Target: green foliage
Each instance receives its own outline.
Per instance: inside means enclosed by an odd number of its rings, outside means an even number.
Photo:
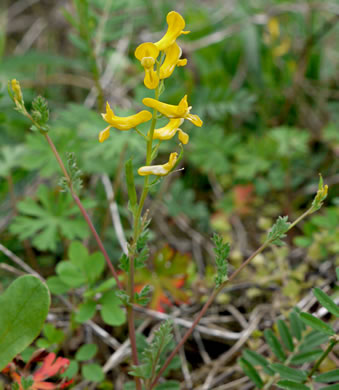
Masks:
[[[195,195],[193,190],[185,187],[182,180],[176,180],[171,187],[171,191],[164,198],[166,206],[167,206],[169,215],[175,217],[181,215],[187,216],[193,220],[198,221],[201,227],[204,228],[208,222],[207,223],[208,215],[208,211],[206,206],[204,202],[195,200]]]
[[[280,240],[285,237],[287,237],[285,233],[289,230],[290,224],[288,221],[288,217],[287,216],[283,217],[279,216],[275,223],[270,230],[267,236],[267,237],[266,241],[276,245],[281,245],[285,244]]]
[[[168,346],[172,339],[172,322],[168,320],[162,323],[159,328],[155,333],[153,342],[143,351],[140,366],[132,366],[132,370],[130,372],[131,375],[139,377],[146,379],[149,379],[151,383],[160,368],[159,364],[162,354],[166,351],[166,347]]]
[[[83,184],[81,179],[82,173],[80,169],[78,168],[76,159],[74,153],[68,153],[67,156],[67,163],[68,171],[70,179],[70,183],[69,184],[67,178],[63,177],[59,182],[59,184],[64,191],[66,192],[71,184],[72,189],[75,193],[79,193],[80,189],[81,189]]]
[[[302,312],[300,315],[301,320],[314,329],[325,333],[329,335],[334,335],[335,333],[332,327],[321,320],[317,318],[311,314]]]
[[[23,154],[24,149],[24,145],[20,145],[12,146],[7,145],[2,147],[0,155],[1,156],[0,163],[0,177],[6,178],[10,175],[12,170],[17,167],[20,166],[20,160]]]
[[[104,323],[114,326],[122,325],[126,320],[125,312],[121,308],[121,301],[117,294],[112,288],[115,284],[115,280],[112,278],[100,283],[105,267],[105,260],[101,252],[97,252],[89,254],[86,247],[79,242],[72,242],[69,248],[69,260],[65,260],[58,263],[56,270],[57,276],[48,277],[47,283],[52,292],[56,294],[62,294],[75,288],[85,287],[86,291],[83,294],[84,301],[79,304],[77,313],[75,317],[76,321],[82,323],[92,318],[95,314],[98,308],[100,308],[100,313]]]
[[[48,313],[50,302],[50,297],[47,287],[38,278],[29,275],[20,277],[15,280],[0,297],[0,371],[4,368],[16,355],[24,350],[38,335],[43,325]]]
[[[338,374],[338,370],[331,371],[327,373],[316,375],[313,372],[294,367],[299,366],[312,362],[317,368],[317,361],[326,357],[324,349],[316,348],[322,344],[328,344],[329,346],[326,350],[326,355],[337,342],[329,336],[334,336],[334,332],[331,326],[310,314],[300,312],[295,309],[290,313],[289,320],[289,326],[286,321],[278,320],[277,325],[282,343],[271,329],[266,329],[264,333],[266,341],[273,354],[280,362],[269,361],[264,357],[253,351],[245,350],[239,363],[246,375],[254,382],[257,387],[261,388],[268,383],[272,384],[276,383],[279,388],[288,389],[311,389],[304,384],[309,384],[311,380],[325,383],[332,382],[331,378],[335,378]],[[271,378],[265,382],[260,375],[262,370]],[[305,324],[314,329],[310,331]]]
[[[145,306],[150,302],[150,298],[149,295],[151,291],[151,286],[147,285],[145,286],[144,286],[140,292],[141,293],[135,293],[135,303],[140,305]]]
[[[41,250],[47,250],[56,251],[57,245],[63,236],[71,240],[77,238],[85,239],[88,235],[88,229],[85,221],[79,217],[79,211],[74,204],[70,195],[57,192],[51,191],[44,185],[41,185],[36,193],[37,199],[28,198],[18,203],[17,207],[21,215],[15,218],[10,227],[11,232],[18,235],[21,240],[31,238],[34,246]]]
[[[76,360],[79,361],[84,361],[92,359],[96,354],[98,350],[98,348],[96,344],[83,344],[78,350],[75,356]]]
[[[45,99],[41,96],[38,96],[33,100],[32,105],[32,109],[31,113],[34,123],[31,127],[31,130],[34,131],[48,132],[50,128],[49,127],[48,123],[49,119],[49,110],[47,100]]]
[[[83,365],[81,369],[82,374],[85,379],[92,382],[99,382],[103,381],[105,376],[100,365],[95,363],[91,363],[89,364]]]
[[[135,214],[137,205],[137,198],[135,186],[134,181],[133,167],[133,163],[131,159],[129,159],[125,164],[125,170],[126,180],[128,192],[129,202],[129,206],[134,214]]]
[[[55,328],[52,324],[49,323],[44,325],[43,330],[44,338],[39,338],[36,343],[39,348],[43,348],[47,349],[56,350],[58,347],[63,341],[65,337],[65,335],[63,331]]]
[[[214,248],[215,256],[216,254],[215,260],[217,268],[217,274],[215,278],[216,289],[228,279],[228,263],[227,259],[230,251],[230,247],[229,243],[224,243],[222,237],[214,233],[213,239],[215,247]]]

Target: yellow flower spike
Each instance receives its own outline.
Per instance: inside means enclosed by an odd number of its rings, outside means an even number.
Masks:
[[[144,68],[145,72],[144,82],[145,86],[149,89],[154,89],[158,86],[159,82],[159,77],[154,69],[154,65],[159,54],[159,50],[154,44],[150,42],[146,42],[138,46],[135,52],[135,56],[141,63]]]
[[[170,11],[167,16],[166,19],[168,26],[167,32],[165,34],[162,39],[157,42],[155,42],[155,46],[160,50],[165,50],[174,43],[177,38],[182,34],[187,34],[191,31],[183,31],[185,26],[185,22],[182,16],[178,13],[174,11]]]
[[[124,131],[134,128],[140,124],[148,121],[152,118],[152,114],[149,111],[143,110],[138,113],[137,114],[125,117],[119,117],[115,115],[108,102],[106,104],[106,113],[102,114],[103,119],[110,125],[102,131],[100,132],[99,137],[99,141],[102,142],[106,140],[109,136],[109,129],[112,127]]]
[[[180,59],[182,52],[181,48],[180,48],[176,42],[175,42],[165,50],[165,52],[166,56],[164,61],[160,68],[160,79],[164,79],[170,77],[173,72],[175,68],[175,66],[185,66],[187,63],[187,59]]]
[[[187,99],[187,94],[181,100],[178,105],[172,105],[161,102],[155,99],[149,98],[144,98],[142,102],[145,105],[158,111],[162,114],[169,118],[178,118],[187,119],[191,121],[195,126],[201,127],[203,123],[201,119],[196,115],[190,114],[191,106],[188,106]]]
[[[169,161],[166,163],[162,165],[144,166],[139,168],[137,173],[141,176],[153,175],[160,176],[165,176],[169,174],[174,167],[177,161],[178,155],[176,152],[174,152],[170,154]]]
[[[183,144],[187,144],[189,140],[189,136],[178,127],[183,123],[184,119],[178,118],[180,119],[170,119],[170,120],[167,125],[161,128],[155,129],[153,135],[153,139],[164,140],[168,140],[174,137],[177,132],[179,133],[179,139]]]

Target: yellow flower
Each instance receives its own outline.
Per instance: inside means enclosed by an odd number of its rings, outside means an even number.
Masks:
[[[162,165],[144,166],[139,168],[138,170],[138,174],[142,176],[152,175],[161,176],[165,176],[169,174],[170,172],[174,167],[176,163],[178,155],[176,152],[174,152],[170,154],[169,161],[166,163]]]
[[[180,48],[176,42],[175,42],[165,50],[165,52],[166,56],[164,61],[160,68],[160,79],[164,79],[170,77],[174,70],[175,66],[185,66],[187,63],[187,59],[180,59],[182,52],[181,48]]]
[[[196,115],[190,114],[191,106],[188,106],[187,99],[187,94],[181,100],[178,105],[172,105],[161,102],[155,99],[149,98],[144,98],[142,102],[147,106],[155,109],[164,115],[169,118],[181,118],[189,120],[196,126],[201,127],[203,123],[201,119]]]
[[[16,79],[12,79],[11,82],[11,86],[14,93],[16,99],[21,102],[22,100],[23,102],[23,97],[20,85],[18,81]]]
[[[272,49],[273,56],[276,57],[280,57],[284,55],[289,51],[291,44],[291,42],[289,38],[287,37],[283,39],[279,45]]]
[[[159,77],[154,69],[154,65],[159,54],[159,50],[154,44],[150,42],[146,42],[138,46],[135,52],[135,56],[141,63],[144,68],[145,72],[144,83],[146,87],[150,89],[154,89],[158,86],[159,82]]]
[[[276,40],[280,35],[280,28],[279,24],[278,19],[273,17],[268,22],[267,26],[269,33],[272,38],[272,40]]]
[[[185,26],[185,22],[182,16],[178,12],[172,11],[168,13],[166,20],[168,24],[168,28],[166,34],[157,42],[155,44],[159,50],[165,50],[174,43],[177,38],[182,34],[187,34],[191,31],[183,31]]]
[[[149,111],[143,110],[138,113],[137,114],[125,117],[121,117],[115,116],[108,102],[106,104],[106,113],[102,114],[103,118],[110,126],[106,127],[103,131],[100,132],[99,137],[99,141],[102,142],[106,140],[109,136],[109,131],[111,127],[113,127],[123,131],[131,129],[142,123],[146,122],[152,118],[152,114]]]
[[[161,128],[155,129],[153,135],[153,139],[164,140],[168,140],[174,137],[174,136],[178,131],[179,135],[178,138],[183,144],[187,144],[189,140],[189,138],[188,134],[182,131],[179,127],[183,122],[185,120],[180,118],[178,119],[170,119],[167,125]]]

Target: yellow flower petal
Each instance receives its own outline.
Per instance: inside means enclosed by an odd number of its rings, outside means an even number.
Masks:
[[[112,126],[109,126],[104,129],[104,130],[99,133],[99,142],[103,142],[108,138],[110,133],[109,132],[109,131],[111,127]]]
[[[145,73],[144,82],[145,86],[149,89],[154,89],[158,86],[159,82],[159,78],[157,74],[152,67],[152,69],[146,69],[145,67]]]
[[[161,176],[165,176],[169,174],[170,172],[174,167],[176,163],[178,155],[176,152],[170,154],[169,161],[166,163],[162,165],[144,166],[139,168],[138,170],[138,174],[142,176],[152,175]]]
[[[187,95],[185,95],[181,100],[178,105],[172,105],[164,103],[152,98],[144,98],[142,102],[143,102],[143,104],[151,108],[155,109],[164,115],[170,118],[184,118],[188,113],[189,112],[187,100]]]
[[[190,121],[196,126],[201,127],[203,123],[199,116],[197,115],[189,114],[184,118]]]
[[[177,132],[179,132],[179,139],[180,139],[182,143],[186,144],[188,141],[187,137],[183,136],[182,137],[183,139],[187,139],[187,142],[183,142],[180,138],[180,132],[187,135],[186,133],[182,132],[182,130],[178,127],[183,123],[184,119],[178,118],[180,119],[171,119],[166,126],[154,130],[153,137],[153,139],[164,140],[168,140],[174,137]]]
[[[102,115],[104,120],[110,124],[113,127],[123,131],[128,130],[135,127],[140,124],[146,122],[152,118],[152,114],[149,111],[143,110],[138,113],[137,114],[125,117],[120,117],[116,116],[107,102],[106,107],[106,113]]]
[[[135,52],[135,57],[140,61],[144,60],[142,59],[144,58],[153,58],[155,61],[159,54],[159,50],[156,46],[156,45],[150,42],[140,44],[136,49]]]
[[[135,55],[138,60],[140,60],[141,64],[144,68],[145,72],[144,83],[146,87],[150,89],[154,89],[158,86],[159,82],[159,78],[157,74],[154,70],[154,65],[159,53],[159,49],[151,42],[147,42],[138,46],[135,52]]]
[[[178,137],[181,142],[185,145],[188,143],[189,139],[189,135],[181,130],[182,129],[178,129],[179,136]]]
[[[166,20],[168,24],[168,28],[166,34],[159,41],[154,44],[160,50],[164,50],[170,46],[174,43],[178,36],[189,33],[189,31],[183,31],[185,26],[185,22],[182,16],[178,12],[172,11],[168,13]]]
[[[175,66],[185,66],[187,63],[187,59],[184,59],[180,60],[180,57],[182,53],[181,49],[175,41],[174,43],[165,50],[166,57],[161,67],[160,68],[160,79],[164,79],[170,77],[173,72],[175,68]]]
[[[192,122],[195,126],[201,127],[203,123],[201,119],[196,115],[190,114],[191,107],[188,106],[187,99],[187,94],[181,100],[178,105],[173,105],[167,104],[151,98],[144,98],[142,102],[145,105],[156,110],[164,115],[169,118],[178,118],[187,119]]]

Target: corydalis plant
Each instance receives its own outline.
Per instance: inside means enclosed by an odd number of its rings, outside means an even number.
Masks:
[[[135,56],[139,61],[145,72],[144,85],[149,89],[154,91],[154,98],[144,98],[142,102],[147,107],[152,108],[152,113],[147,110],[143,110],[133,115],[125,117],[117,117],[107,101],[106,108],[106,113],[101,114],[108,125],[99,135],[99,141],[104,142],[109,136],[111,127],[123,131],[134,129],[146,142],[146,157],[145,166],[139,167],[138,174],[145,177],[143,189],[138,200],[134,183],[132,160],[126,162],[126,175],[129,199],[129,207],[133,215],[133,235],[128,250],[128,256],[122,256],[120,267],[128,273],[127,292],[120,292],[120,297],[127,307],[128,321],[133,363],[135,367],[139,366],[134,325],[133,303],[147,303],[146,293],[150,290],[146,285],[140,294],[135,294],[135,269],[145,265],[139,259],[143,257],[138,244],[145,229],[145,218],[141,218],[144,204],[150,187],[158,181],[159,177],[166,176],[174,171],[182,156],[183,147],[180,143],[181,153],[174,152],[170,154],[168,162],[156,165],[151,165],[162,141],[171,139],[178,133],[181,144],[188,144],[189,136],[179,128],[186,118],[198,127],[202,127],[202,121],[198,116],[190,113],[191,108],[188,104],[186,94],[177,105],[168,104],[158,99],[164,89],[164,80],[172,75],[175,67],[187,65],[187,59],[181,59],[181,50],[176,41],[179,35],[189,33],[184,30],[185,22],[181,15],[172,10],[167,16],[168,29],[164,36],[158,41],[154,43],[150,42],[143,43],[136,48]],[[168,123],[160,128],[155,128],[159,114],[168,119]],[[138,125],[151,121],[147,135],[138,130]],[[137,390],[141,389],[141,375],[137,375],[135,379]],[[153,375],[147,384],[147,388],[152,388]],[[155,180],[150,184],[148,178],[155,175]],[[153,148],[153,140],[157,140],[158,144]],[[143,365],[137,372],[142,370]]]

